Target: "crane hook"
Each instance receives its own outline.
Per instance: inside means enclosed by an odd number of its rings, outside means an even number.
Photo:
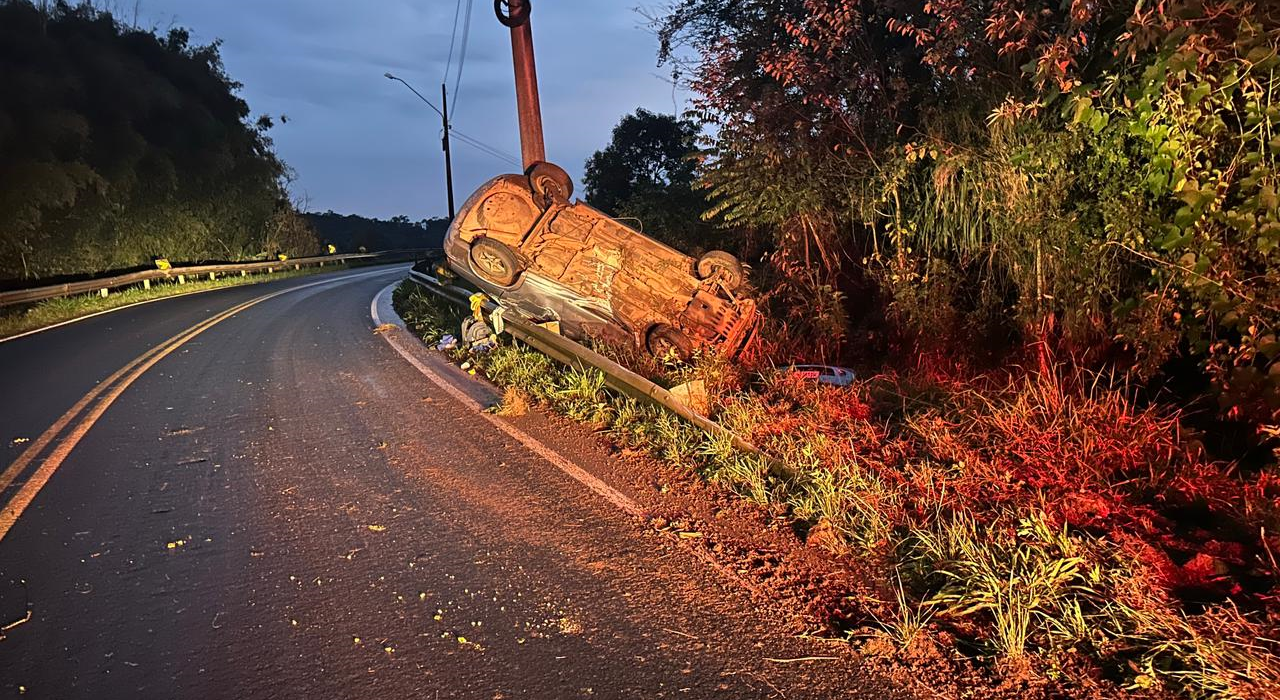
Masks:
[[[504,25],[511,28],[519,27],[529,21],[531,0],[494,0],[494,7],[498,20]]]

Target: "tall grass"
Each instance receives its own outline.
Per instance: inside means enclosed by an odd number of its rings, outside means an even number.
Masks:
[[[838,557],[854,557],[885,578],[869,582],[880,592],[852,602],[897,645],[907,646],[920,635],[946,629],[976,658],[1016,660],[1030,668],[1074,667],[1091,662],[1132,689],[1164,687],[1192,698],[1276,698],[1280,682],[1280,646],[1275,629],[1280,578],[1266,538],[1276,509],[1270,472],[1244,477],[1228,465],[1206,461],[1183,446],[1177,415],[1137,406],[1123,391],[1095,378],[1036,373],[953,382],[930,375],[869,378],[848,389],[822,386],[787,376],[767,375],[750,391],[741,373],[713,364],[681,368],[680,379],[706,378],[715,419],[786,465],[793,479],[771,475],[764,457],[739,453],[725,438],[707,436],[668,412],[610,392],[596,371],[562,367],[526,347],[506,344],[476,360],[488,377],[564,414],[596,424],[616,443],[683,465],[751,501],[785,508],[799,526],[835,534],[821,539]],[[1190,547],[1252,531],[1256,535],[1236,543],[1250,558],[1253,590],[1224,589],[1216,599],[1185,606],[1175,585],[1183,570],[1172,561],[1169,547]],[[1189,539],[1169,513],[1193,505],[1216,517],[1199,539]]]

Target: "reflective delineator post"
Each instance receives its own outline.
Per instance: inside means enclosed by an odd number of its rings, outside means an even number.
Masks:
[[[514,17],[526,12],[526,19],[517,26],[511,28],[511,35],[521,146],[523,165],[526,170],[534,164],[545,160],[545,150],[530,20],[527,16],[531,0],[509,0],[510,14]]]

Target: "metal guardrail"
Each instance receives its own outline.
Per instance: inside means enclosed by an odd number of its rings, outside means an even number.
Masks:
[[[593,367],[602,373],[608,386],[632,398],[656,405],[675,414],[709,435],[730,441],[736,449],[761,457],[765,460],[771,473],[782,478],[790,478],[795,475],[780,462],[766,455],[758,448],[708,417],[698,413],[677,399],[666,389],[594,351],[559,334],[524,320],[503,315],[503,326],[514,337],[562,364],[579,367]],[[434,294],[470,310],[470,295],[463,290],[441,283],[436,277],[412,269],[409,274],[411,280]],[[490,314],[499,307],[491,299],[483,304],[484,311]]]
[[[24,303],[30,303],[58,297],[92,293],[104,293],[108,290],[142,283],[147,284],[154,280],[177,280],[184,283],[187,278],[233,273],[268,272],[308,266],[323,266],[329,263],[343,263],[353,261],[411,259],[426,251],[416,250],[317,256],[293,259],[264,261],[247,263],[231,263],[176,267],[165,270],[146,270],[109,277],[9,291],[0,293],[0,307]]]

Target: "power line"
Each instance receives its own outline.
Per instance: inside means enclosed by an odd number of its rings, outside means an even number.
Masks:
[[[462,3],[462,0],[456,0],[455,5],[455,14],[451,36],[451,41],[443,79],[442,82],[447,82],[452,60],[457,33],[457,26]]]
[[[455,105],[450,110],[450,118],[456,110],[458,100],[457,98],[458,94],[467,52],[471,19],[472,14],[473,0],[467,0],[467,4],[465,13],[462,38],[459,55],[459,64],[455,80],[453,101]],[[456,16],[455,18],[455,32],[456,30]]]
[[[519,162],[511,155],[471,137],[461,134],[455,130],[451,130],[451,133],[461,141],[487,154],[504,161],[518,166]]]
[[[449,130],[450,134],[468,144],[492,156],[518,166],[522,164],[514,156],[499,149],[483,142],[476,138],[461,132],[450,126]],[[415,89],[412,85],[400,78],[388,72],[384,73],[384,77],[401,83],[422,101],[434,111],[444,117],[440,109]]]
[[[467,140],[469,140],[486,148],[501,156],[505,159],[518,164],[520,163],[519,159],[514,155],[496,147],[492,146],[473,136],[460,132],[455,128],[451,126],[451,133],[459,136]]]
[[[460,133],[455,129],[451,129],[451,134],[461,141],[486,154],[516,166],[520,167],[520,162],[512,156],[475,139]]]

